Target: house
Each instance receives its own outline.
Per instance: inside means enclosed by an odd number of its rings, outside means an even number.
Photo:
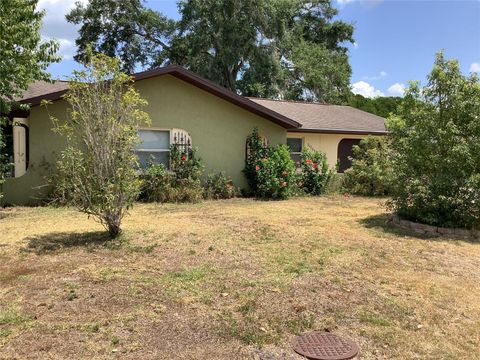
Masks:
[[[138,129],[142,141],[137,150],[141,164],[152,155],[160,162],[167,162],[171,143],[186,139],[196,148],[205,166],[205,174],[224,170],[240,188],[248,185],[242,171],[244,167],[247,137],[256,126],[270,145],[286,144],[290,147],[293,160],[298,160],[301,150],[306,146],[325,152],[330,166],[335,167],[338,161],[340,173],[349,166],[348,157],[351,153],[352,146],[368,135],[382,135],[386,132],[383,118],[347,106],[327,105],[312,103],[248,98],[238,95],[179,66],[170,66],[134,74],[135,86],[148,102],[147,110],[152,120],[152,127]],[[14,111],[9,114],[13,125],[7,128],[7,141],[11,144],[14,170],[3,186],[5,203],[29,205],[37,203],[46,197],[50,190],[46,184],[45,178],[54,171],[55,159],[65,146],[64,139],[52,131],[53,126],[46,109],[39,104],[44,99],[53,101],[48,108],[49,114],[61,119],[67,115],[67,104],[61,97],[68,89],[68,82],[57,81],[53,83],[36,82],[25,92],[19,102],[32,104],[29,111]]]

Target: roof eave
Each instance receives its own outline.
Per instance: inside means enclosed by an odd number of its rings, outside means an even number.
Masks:
[[[303,133],[314,133],[337,134],[343,134],[364,135],[387,135],[389,131],[383,130],[385,131],[360,130],[344,129],[323,129],[303,128],[297,128],[293,129],[289,129],[288,132]]]

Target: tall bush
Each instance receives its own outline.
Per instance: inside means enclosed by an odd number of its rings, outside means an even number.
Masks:
[[[333,176],[333,172],[329,169],[326,157],[324,153],[306,147],[302,152],[301,159],[301,173],[299,186],[305,193],[313,195],[320,195],[324,193]]]
[[[245,167],[243,171],[247,179],[250,191],[253,195],[257,195],[258,189],[258,171],[257,169],[263,159],[267,158],[269,153],[269,149],[259,134],[258,128],[254,128],[253,132],[247,137],[246,146],[247,153],[246,158]]]
[[[392,158],[390,145],[388,139],[384,137],[375,137],[371,136],[362,140],[359,145],[353,146],[353,151],[352,166],[344,172],[342,187],[344,191],[359,195],[370,196],[382,196],[391,194],[393,182]]]
[[[100,222],[108,231],[112,239],[121,232],[120,224],[126,212],[138,196],[140,183],[136,172],[137,162],[135,147],[139,140],[137,128],[149,122],[149,116],[141,109],[147,104],[133,87],[133,79],[120,71],[118,60],[104,55],[98,55],[91,58],[83,71],[75,71],[69,86],[69,92],[63,97],[70,106],[65,122],[54,118],[55,130],[65,137],[67,145],[65,150],[61,152],[57,165],[61,188],[69,192],[67,197],[72,205]]]
[[[286,145],[279,145],[274,148],[270,149],[266,157],[261,159],[255,169],[258,181],[256,194],[262,198],[285,199],[292,195],[295,185],[295,167],[293,161],[291,160],[289,151]]]
[[[399,215],[412,220],[434,225],[472,228],[480,226],[480,86],[477,75],[473,74],[467,77],[461,73],[459,63],[455,60],[445,60],[443,53],[438,53],[433,69],[428,78],[428,84],[421,89],[419,83],[411,83],[407,91],[398,116],[390,117],[388,127],[391,133],[393,153],[393,164],[395,188],[392,197],[391,206]]]

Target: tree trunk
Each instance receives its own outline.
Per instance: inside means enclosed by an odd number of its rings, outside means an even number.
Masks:
[[[118,237],[118,236],[121,232],[120,224],[117,222],[112,222],[108,224],[108,231],[111,239],[114,239]]]

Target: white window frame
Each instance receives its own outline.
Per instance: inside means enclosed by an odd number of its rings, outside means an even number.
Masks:
[[[160,153],[165,152],[170,153],[170,148],[173,140],[172,137],[172,129],[161,128],[157,127],[142,127],[138,129],[138,134],[142,131],[157,131],[168,132],[169,134],[169,145],[168,149],[148,149],[136,148],[135,151],[136,153],[145,152],[156,153]],[[168,164],[168,167],[170,167],[170,164]]]

